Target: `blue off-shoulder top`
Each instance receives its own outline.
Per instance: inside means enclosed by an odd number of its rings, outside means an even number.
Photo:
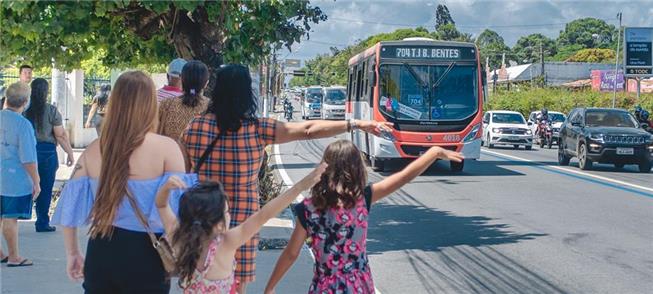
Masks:
[[[87,177],[80,177],[68,181],[63,189],[54,214],[50,223],[70,227],[87,226],[90,221],[89,216],[95,200],[98,183],[98,179]],[[153,233],[163,233],[164,229],[155,203],[156,194],[170,176],[176,176],[182,179],[189,188],[198,182],[197,174],[176,173],[168,172],[157,178],[141,180],[128,180],[128,187],[134,196],[139,207],[148,221],[149,225]],[[114,226],[131,231],[146,232],[146,230],[137,217],[127,197],[125,197],[120,205],[113,222]],[[170,208],[177,214],[181,197],[184,191],[180,189],[172,190],[169,200]]]

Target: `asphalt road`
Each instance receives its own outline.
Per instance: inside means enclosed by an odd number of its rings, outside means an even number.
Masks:
[[[634,166],[619,170],[609,166],[598,165],[595,171],[581,173],[574,160],[571,167],[557,167],[556,150],[517,150],[496,148],[491,150],[484,149],[480,160],[466,163],[465,171],[460,174],[450,173],[446,163],[437,163],[424,174],[372,208],[368,239],[368,251],[376,287],[382,293],[651,293],[653,289],[653,174],[636,174]],[[334,138],[281,145],[277,150],[283,163],[276,167],[284,169],[292,181],[297,181],[319,161],[323,150]],[[376,173],[368,169],[370,181],[378,181],[392,172]],[[402,164],[395,164],[394,169],[402,168]]]

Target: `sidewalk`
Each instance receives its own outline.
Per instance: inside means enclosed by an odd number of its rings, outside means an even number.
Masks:
[[[35,233],[34,228],[34,220],[19,222],[19,240],[20,254],[34,261],[34,266],[18,268],[7,268],[4,264],[0,268],[0,293],[84,293],[80,283],[74,283],[69,280],[66,274],[66,259],[61,228],[55,233]],[[285,276],[276,289],[278,293],[306,293],[312,278],[313,261],[308,251],[304,249],[294,265]],[[257,258],[257,280],[248,286],[248,293],[262,293],[269,277],[282,250],[277,249],[259,250]],[[270,220],[263,228],[260,233],[261,239],[289,239],[292,231],[292,213],[287,209],[277,218]],[[54,188],[58,189],[68,178],[73,169],[62,164],[57,173],[57,181]],[[79,234],[81,251],[86,251],[86,229],[81,228]],[[182,293],[176,286],[176,280],[172,280],[172,293]],[[76,159],[83,150],[75,150]]]

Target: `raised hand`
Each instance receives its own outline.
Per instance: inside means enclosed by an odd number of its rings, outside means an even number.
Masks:
[[[444,149],[440,147],[436,146],[429,148],[429,153],[431,153],[438,159],[447,160],[457,162],[461,162],[464,158],[464,157],[461,153]]]

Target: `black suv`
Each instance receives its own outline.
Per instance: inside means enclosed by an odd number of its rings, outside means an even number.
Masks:
[[[653,136],[640,128],[634,116],[625,110],[604,108],[576,108],[569,114],[560,131],[561,144],[559,144],[558,160],[560,165],[568,165],[572,157],[578,157],[580,168],[584,170],[591,169],[593,162],[614,164],[618,169],[627,164],[638,164],[640,172],[649,173],[653,162]]]

